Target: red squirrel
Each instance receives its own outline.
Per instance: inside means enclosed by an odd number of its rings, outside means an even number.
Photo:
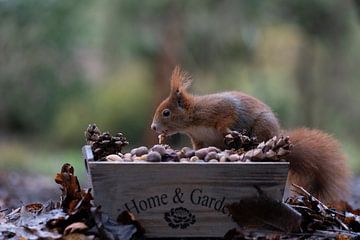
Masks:
[[[241,132],[245,130],[251,136],[256,136],[259,141],[266,141],[274,136],[283,135],[288,135],[294,146],[290,154],[285,157],[290,163],[290,167],[287,185],[295,183],[303,187],[320,199],[326,202],[334,202],[346,196],[350,174],[345,157],[338,143],[332,136],[319,130],[314,130],[303,128],[287,131],[281,130],[278,120],[272,110],[265,104],[259,100],[242,92],[235,91],[218,93],[201,96],[194,96],[186,91],[192,82],[188,74],[182,71],[179,67],[175,67],[171,77],[171,89],[169,97],[162,101],[155,112],[151,128],[157,132],[168,136],[177,133],[189,135],[194,149],[210,146],[214,146],[221,149],[225,148],[224,139],[225,135],[234,130]]]

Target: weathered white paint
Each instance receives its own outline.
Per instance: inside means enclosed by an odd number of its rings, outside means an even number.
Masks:
[[[146,237],[223,237],[228,230],[237,226],[228,215],[223,213],[219,208],[223,200],[223,205],[227,203],[238,202],[241,198],[257,196],[257,192],[254,186],[258,186],[270,197],[277,200],[282,200],[288,169],[288,163],[280,162],[256,162],[245,163],[241,162],[221,163],[180,163],[168,162],[164,163],[114,162],[104,162],[86,161],[94,191],[95,200],[96,204],[101,205],[104,212],[108,214],[115,219],[128,206],[146,230]],[[196,222],[183,229],[174,229],[170,227],[164,217],[165,213],[177,207],[184,207],[195,216]],[[84,157],[92,160],[92,153],[84,148]],[[181,195],[181,201],[176,197]]]

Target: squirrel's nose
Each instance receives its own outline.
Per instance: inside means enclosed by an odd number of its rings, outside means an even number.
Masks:
[[[156,125],[157,124],[152,123],[151,126],[151,127],[155,132],[157,128]]]

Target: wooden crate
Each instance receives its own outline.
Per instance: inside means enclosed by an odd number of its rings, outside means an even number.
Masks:
[[[223,237],[228,230],[237,226],[232,220],[224,206],[229,203],[236,202],[245,197],[257,196],[257,191],[254,186],[261,188],[269,197],[278,200],[282,200],[287,177],[289,164],[285,162],[253,162],[245,163],[241,162],[211,163],[184,163],[172,162],[152,163],[122,162],[103,162],[93,161],[93,156],[89,146],[84,146],[83,151],[86,165],[94,192],[95,203],[102,206],[103,211],[115,219],[123,210],[130,210],[146,229],[146,237]]]

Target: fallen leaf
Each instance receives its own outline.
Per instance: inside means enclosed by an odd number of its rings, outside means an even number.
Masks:
[[[293,208],[298,210],[303,216],[302,224],[302,229],[307,232],[322,230],[330,231],[346,232],[345,236],[356,234],[356,232],[360,232],[360,216],[347,211],[357,212],[353,210],[349,204],[345,202],[339,202],[332,205],[332,207],[329,207],[323,203],[313,196],[303,188],[299,186],[294,184],[295,190],[298,192],[299,196],[295,196],[287,200],[287,201]],[[335,205],[338,209],[333,208]]]
[[[241,240],[245,239],[245,237],[243,233],[238,229],[236,228],[234,228],[230,230],[224,235],[223,239],[225,240],[229,240],[236,239]]]
[[[143,235],[145,233],[145,229],[142,226],[139,221],[136,220],[134,215],[130,212],[128,211],[124,211],[120,214],[119,215],[117,219],[117,222],[124,225],[128,225],[130,224],[135,226],[137,230],[137,234],[139,235]]]
[[[230,204],[226,206],[235,222],[236,222],[241,226],[249,227],[253,227],[270,226],[285,232],[291,232],[299,229],[300,227],[302,217],[300,213],[285,203],[276,201],[268,197],[262,193],[260,189],[258,189],[259,193],[259,197],[246,198],[242,199],[238,202]]]
[[[67,235],[61,238],[64,240],[92,240],[96,238],[93,236],[88,236],[84,234],[78,233],[72,233],[68,235]]]
[[[42,211],[43,209],[43,204],[39,203],[31,203],[33,204],[29,204],[25,206],[25,207],[27,211],[32,213],[36,213],[36,214]]]
[[[340,234],[336,236],[336,240],[349,240],[353,238],[347,235]]]
[[[73,223],[67,226],[64,231],[64,235],[66,235],[76,232],[85,232],[88,228],[89,227],[82,222],[76,222],[74,223]]]

